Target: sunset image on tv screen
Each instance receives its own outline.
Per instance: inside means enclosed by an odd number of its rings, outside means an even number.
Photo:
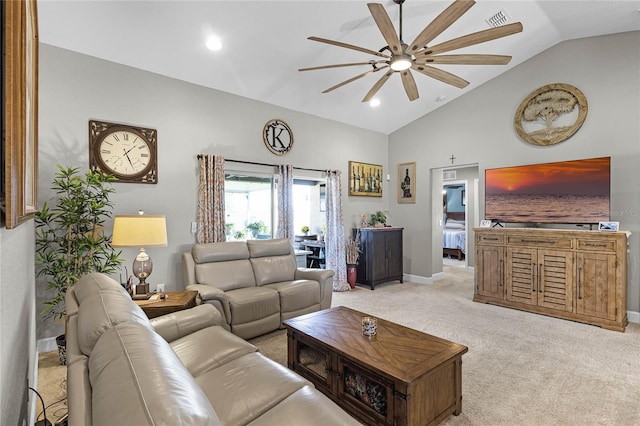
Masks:
[[[485,170],[485,219],[502,222],[533,223],[596,223],[610,220],[610,157],[597,158],[491,169]]]

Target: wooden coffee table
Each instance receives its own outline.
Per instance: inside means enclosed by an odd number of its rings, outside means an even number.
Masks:
[[[163,300],[135,300],[135,303],[139,305],[145,313],[149,319],[174,312],[194,307],[196,306],[197,291],[178,291],[176,292],[165,292],[166,298]]]
[[[348,412],[366,424],[409,425],[432,425],[440,422],[451,414],[459,415],[462,409],[461,358],[468,351],[467,347],[378,318],[377,335],[371,339],[361,334],[361,317],[370,315],[344,307],[337,307],[305,315],[284,321],[288,339],[288,367],[314,383],[316,387]]]

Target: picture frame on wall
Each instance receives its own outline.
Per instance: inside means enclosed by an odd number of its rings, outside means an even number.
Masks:
[[[416,162],[398,163],[398,184],[397,193],[398,203],[416,203]]]
[[[3,48],[5,101],[4,117],[5,141],[3,154],[2,207],[5,214],[5,228],[13,228],[32,219],[37,211],[37,162],[38,98],[38,29],[36,0],[27,0],[18,2],[3,2],[5,37]]]
[[[372,164],[353,161],[349,161],[348,165],[349,175],[349,196],[359,196],[382,197],[383,185],[383,169],[381,165]]]

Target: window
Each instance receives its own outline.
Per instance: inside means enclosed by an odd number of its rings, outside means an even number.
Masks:
[[[226,237],[227,241],[254,239],[267,239],[272,238],[273,223],[274,189],[272,176],[227,173],[225,177],[225,209]]]
[[[242,172],[228,172],[225,176],[225,207],[226,237],[227,241],[240,241],[250,239],[267,239],[272,238],[277,230],[277,199],[275,181],[276,176],[272,175]],[[294,179],[293,191],[294,215],[294,234],[299,235],[303,234],[302,230],[305,226],[309,228],[308,235],[317,235],[325,232],[326,228],[325,212],[322,204],[325,188],[323,180],[304,178]]]

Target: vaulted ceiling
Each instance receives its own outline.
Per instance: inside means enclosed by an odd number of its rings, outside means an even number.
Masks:
[[[510,55],[514,57],[508,65],[437,65],[442,68],[471,82],[466,88],[460,89],[414,72],[419,99],[409,102],[399,77],[394,74],[376,95],[382,104],[374,108],[361,100],[382,74],[364,77],[325,94],[321,91],[371,69],[369,65],[298,72],[300,68],[340,63],[365,62],[375,58],[365,53],[308,40],[309,36],[321,37],[377,51],[387,45],[370,14],[365,1],[152,1],[82,1],[38,0],[40,42],[52,45],[241,96],[388,134],[396,130],[562,41],[614,33],[640,30],[640,1],[521,0],[509,1],[477,0],[475,5],[433,41],[432,45],[474,32],[490,28],[487,19],[497,14],[507,15],[507,23],[520,21],[525,29],[520,33],[453,52]],[[454,1],[406,0],[403,6],[403,36],[409,42]],[[391,0],[380,0],[398,31],[399,6]],[[220,51],[212,52],[204,46],[209,35],[217,35],[224,45]]]

